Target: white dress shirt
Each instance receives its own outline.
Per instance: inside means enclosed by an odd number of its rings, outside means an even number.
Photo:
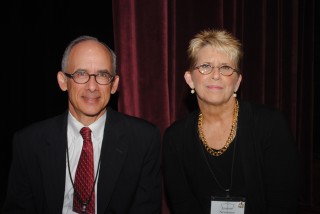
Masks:
[[[85,126],[75,119],[69,111],[68,119],[67,134],[68,146],[70,170],[73,183],[74,181],[77,166],[80,156],[82,149],[83,139],[80,133],[81,128]],[[107,114],[107,112],[96,121],[92,124],[88,126],[92,132],[92,139],[94,154],[94,168],[95,176],[97,176],[97,180],[95,184],[95,211],[97,214],[97,189],[98,177],[99,171],[97,174],[99,160],[101,149],[102,142]],[[65,214],[73,214],[76,213],[72,211],[74,190],[71,182],[70,177],[68,166],[68,155],[66,158],[66,173],[65,188],[63,208],[62,213]]]

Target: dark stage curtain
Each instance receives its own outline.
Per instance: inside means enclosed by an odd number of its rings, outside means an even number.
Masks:
[[[175,120],[184,116],[194,108],[196,100],[190,95],[189,89],[184,81],[183,76],[186,66],[186,51],[189,41],[193,35],[203,29],[210,28],[224,28],[232,32],[242,41],[244,48],[244,57],[242,65],[243,79],[239,94],[242,99],[266,104],[277,108],[283,112],[289,121],[301,155],[302,174],[301,197],[301,206],[308,206],[313,204],[313,187],[314,131],[315,117],[314,106],[315,84],[314,86],[315,68],[315,1],[293,0],[270,1],[264,0],[259,1],[229,0],[152,0],[113,0],[114,42],[119,61],[119,71],[121,80],[118,105],[119,111],[147,119],[159,126],[162,131]],[[163,213],[169,213],[164,202]]]

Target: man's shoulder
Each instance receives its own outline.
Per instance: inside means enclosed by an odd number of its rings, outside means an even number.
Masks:
[[[143,118],[131,115],[113,110],[109,110],[108,108],[108,118],[110,115],[110,123],[113,124],[122,125],[120,126],[126,127],[127,126],[132,128],[151,129],[157,129],[157,127],[155,124],[148,120]]]
[[[41,133],[39,132],[43,132],[45,130],[54,130],[58,128],[56,127],[61,127],[63,122],[67,118],[67,114],[65,111],[64,113],[47,118],[43,119],[44,120],[35,121],[18,130],[17,131],[17,132],[21,133],[36,132],[34,131]]]

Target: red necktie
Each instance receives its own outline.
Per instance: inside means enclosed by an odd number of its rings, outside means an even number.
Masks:
[[[82,150],[78,164],[75,177],[74,188],[73,211],[78,213],[95,214],[95,205],[94,182],[94,169],[93,148],[91,138],[91,131],[89,127],[84,127],[79,131],[83,138],[83,145]]]

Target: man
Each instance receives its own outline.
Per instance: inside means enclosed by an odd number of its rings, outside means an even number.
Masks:
[[[116,92],[120,78],[116,73],[116,57],[113,51],[107,46],[93,37],[81,36],[70,43],[64,53],[62,61],[62,71],[58,71],[57,78],[60,88],[68,93],[68,111],[53,118],[33,124],[19,131],[14,135],[13,144],[13,159],[9,177],[7,194],[2,213],[37,213],[41,214],[50,213],[61,213],[65,214],[76,213],[121,213],[126,214],[131,213],[144,214],[160,213],[161,201],[160,162],[160,134],[158,128],[146,121],[119,113],[107,106],[111,95]],[[82,127],[88,132],[83,134]]]

